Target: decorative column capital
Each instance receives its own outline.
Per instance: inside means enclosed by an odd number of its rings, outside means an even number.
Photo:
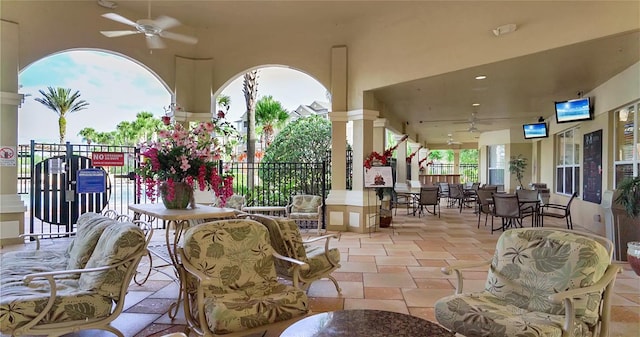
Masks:
[[[3,105],[11,105],[20,107],[21,105],[24,101],[24,95],[22,94],[16,93],[6,92],[2,91],[4,92],[0,92],[0,104]]]
[[[332,122],[348,122],[349,120],[349,116],[348,112],[344,111],[332,111],[328,113],[329,120]]]
[[[375,121],[379,114],[379,112],[374,110],[359,109],[357,110],[352,110],[348,112],[347,113],[349,120],[364,120]]]
[[[387,119],[383,118],[377,118],[374,122],[373,126],[376,128],[386,128],[386,127],[388,123]]]

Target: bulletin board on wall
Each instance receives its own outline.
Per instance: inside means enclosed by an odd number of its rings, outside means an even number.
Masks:
[[[584,135],[583,147],[584,151],[583,156],[583,200],[599,204],[601,203],[602,193],[602,129],[598,130]]]

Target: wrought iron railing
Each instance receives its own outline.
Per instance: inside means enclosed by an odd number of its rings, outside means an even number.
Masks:
[[[478,165],[476,164],[460,164],[459,167],[458,174],[460,174],[460,180],[462,183],[469,182],[479,182]],[[428,166],[425,174],[443,175],[450,174],[455,174],[455,165],[453,164],[435,163]]]

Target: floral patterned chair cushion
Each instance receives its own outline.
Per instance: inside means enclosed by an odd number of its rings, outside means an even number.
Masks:
[[[497,243],[484,291],[480,293],[458,294],[441,299],[435,304],[436,317],[440,324],[466,336],[561,336],[564,317],[564,306],[552,303],[547,297],[558,292],[590,286],[599,280],[604,274],[611,262],[611,255],[604,246],[594,240],[584,236],[565,231],[538,229],[514,229],[503,233]],[[596,292],[574,299],[575,313],[574,329],[575,336],[590,336],[590,330],[598,320],[602,293]]]
[[[339,293],[342,292],[336,281],[331,274],[334,270],[340,268],[340,251],[336,248],[327,249],[327,247],[320,246],[308,243],[309,241],[303,241],[297,225],[293,220],[281,218],[258,215],[252,215],[252,219],[261,223],[268,229],[272,247],[281,255],[288,257],[307,263],[310,268],[300,271],[300,281],[304,283],[303,288],[307,289],[313,281],[326,277],[332,280]],[[277,259],[276,262],[276,270],[278,275],[287,279],[292,279],[294,270],[294,265],[290,262]],[[310,241],[328,244],[329,240],[336,237],[335,235],[326,235],[321,237],[315,238]]]
[[[101,324],[96,324],[96,319],[107,318],[103,324],[108,325],[109,321],[108,317],[114,313],[114,304],[120,301],[121,297],[126,291],[141,257],[145,254],[147,238],[139,227],[131,223],[122,223],[111,220],[111,224],[105,228],[86,264],[86,268],[107,266],[123,262],[120,266],[102,271],[82,273],[79,278],[55,277],[50,278],[56,288],[52,290],[48,280],[40,277],[35,278],[29,282],[2,283],[0,302],[0,332],[19,335],[24,334],[51,334],[55,335],[64,334],[60,331],[70,332],[74,329],[80,329],[83,323],[88,322],[95,328],[101,328]],[[46,309],[48,305],[52,305],[39,322],[38,315]],[[36,329],[46,324],[53,324],[57,327]],[[116,311],[118,315],[122,308],[121,303]],[[35,326],[29,326],[35,320]],[[55,290],[55,297],[51,296]]]
[[[211,334],[223,334],[245,330],[303,315],[308,311],[308,300],[304,291],[294,287],[278,283],[273,260],[273,249],[270,244],[267,229],[259,223],[246,219],[223,220],[206,223],[190,228],[184,233],[184,247],[180,252],[188,276],[185,289],[188,302],[184,309],[190,325],[195,324],[200,329],[209,329]],[[199,319],[198,312],[204,312],[204,322]]]
[[[98,213],[93,213],[89,212],[81,215],[78,219],[76,236],[73,238],[65,249],[44,249],[7,252],[0,256],[0,279],[4,285],[13,282],[22,283],[23,277],[31,273],[44,272],[73,269],[80,269],[85,266],[103,230],[112,220]],[[78,274],[70,274],[65,277],[74,278],[79,278]]]
[[[76,237],[70,245],[67,250],[69,257],[67,269],[79,269],[84,268],[105,228],[109,225],[113,223],[113,219],[111,219],[98,213],[89,212],[81,214],[77,221],[77,226]]]
[[[231,196],[230,196],[226,203],[225,207],[230,208],[232,208],[238,210],[242,210],[242,208],[246,205],[246,201],[244,196],[235,194]]]
[[[341,292],[336,280],[329,274],[334,270],[340,267],[340,251],[336,248],[320,247],[316,245],[305,244],[295,221],[288,219],[276,219],[283,237],[286,245],[292,254],[291,257],[309,264],[310,268],[301,272],[301,280],[307,281],[306,288],[310,285],[311,281],[326,277],[331,278],[339,292]],[[334,235],[327,235],[325,240],[329,240]],[[292,266],[290,266],[288,273],[292,274]]]
[[[85,268],[92,268],[113,265],[120,262],[129,260],[135,256],[142,256],[146,250],[146,240],[144,232],[137,226],[131,223],[117,223],[110,226],[105,229],[87,263]],[[123,280],[126,280],[126,274],[131,268],[131,262],[115,268],[108,269],[100,272],[84,273],[80,276],[79,283],[80,288],[87,291],[97,292],[103,296],[111,298],[115,301],[119,300],[120,292],[123,285]]]
[[[309,219],[318,218],[319,214],[319,208],[322,204],[322,200],[320,196],[310,195],[292,195],[292,201],[289,207],[289,218],[296,219]]]

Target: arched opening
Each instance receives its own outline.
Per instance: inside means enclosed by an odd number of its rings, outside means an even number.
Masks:
[[[270,96],[281,104],[284,109],[289,113],[290,121],[300,117],[316,114],[325,116],[331,110],[330,93],[320,82],[303,71],[280,65],[266,65],[248,69],[247,72],[258,69],[257,88],[257,101],[265,97]],[[235,126],[242,136],[246,136],[247,120],[247,109],[243,91],[244,73],[240,73],[235,78],[228,81],[215,93],[216,103],[221,96],[228,96],[230,103],[228,107],[218,106],[215,110],[226,110],[226,119]],[[237,150],[239,154],[247,149],[243,143]],[[265,142],[261,142],[263,147]]]
[[[65,51],[45,57],[23,68],[19,75],[20,93],[25,94],[25,100],[19,110],[18,131],[18,144],[25,144],[32,140],[39,142],[58,142],[58,115],[34,99],[42,96],[38,90],[46,90],[48,86],[68,88],[73,92],[78,91],[81,99],[89,103],[87,109],[70,114],[67,118],[66,142],[80,143],[84,140],[78,134],[82,128],[91,127],[100,132],[108,132],[116,129],[116,125],[122,121],[134,121],[137,113],[144,111],[149,112],[158,118],[164,114],[164,108],[171,103],[171,93],[166,84],[154,73],[142,64],[128,57],[108,51],[79,49]]]

